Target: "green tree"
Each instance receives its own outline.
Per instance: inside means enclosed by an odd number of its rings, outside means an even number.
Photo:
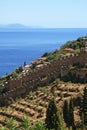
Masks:
[[[8,130],[5,128],[1,128],[0,130]]]
[[[22,119],[22,125],[21,123],[22,130],[29,130],[30,126],[29,119],[27,116],[24,116]]]
[[[16,73],[19,74],[23,71],[23,67],[21,66],[20,66],[16,69]]]
[[[57,130],[61,130],[61,123],[60,114],[57,108],[56,103],[54,99],[51,99],[48,106],[46,113],[46,119],[45,120],[46,128],[48,128],[48,130],[52,130],[50,129]]]
[[[83,118],[84,122],[84,125],[87,125],[87,87],[84,88],[83,96],[82,107],[82,111],[84,119]]]
[[[67,100],[65,100],[63,108],[63,117],[66,124],[68,127],[69,121],[69,115],[70,117],[69,112],[69,104]]]
[[[44,123],[40,121],[36,122],[37,123],[33,126],[30,126],[32,127],[28,130],[47,130]]]
[[[14,125],[14,120],[15,119],[11,118],[7,120],[6,127],[10,130],[18,130],[15,124]]]
[[[24,66],[26,66],[26,61],[24,61]]]
[[[75,130],[74,119],[74,109],[73,104],[73,100],[71,98],[69,105],[69,126],[73,126],[71,127]]]

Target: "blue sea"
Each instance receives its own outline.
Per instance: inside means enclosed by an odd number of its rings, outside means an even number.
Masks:
[[[2,76],[13,71],[19,66],[23,65],[23,64],[25,60],[27,64],[31,63],[31,61],[36,59],[40,57],[46,52],[51,52],[55,50],[56,49],[61,48],[59,47],[68,41],[72,40],[76,40],[78,37],[85,36],[87,35],[87,29],[83,28],[82,30],[81,28],[75,29],[77,28],[71,29],[72,28],[66,29],[68,28],[63,29],[59,28],[61,29],[30,29],[19,31],[0,31],[0,76]]]

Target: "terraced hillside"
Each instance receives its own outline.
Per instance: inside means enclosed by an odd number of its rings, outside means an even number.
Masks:
[[[12,117],[15,119],[15,123],[20,129],[20,126],[22,119],[24,116],[28,116],[30,120],[31,124],[33,124],[37,121],[39,120],[44,121],[49,100],[53,97],[54,97],[60,110],[62,110],[63,104],[65,100],[69,100],[71,97],[75,99],[76,102],[78,96],[78,98],[82,95],[83,91],[82,92],[83,88],[87,85],[83,84],[78,84],[66,83],[62,82],[57,79],[58,80],[56,80],[48,86],[43,87],[39,87],[36,91],[30,92],[28,96],[26,98],[16,99],[16,101],[10,105],[9,106],[0,108],[0,128],[4,127],[7,123],[7,120]],[[75,120],[77,124],[80,120],[80,117],[79,117],[77,109],[79,104],[76,104],[74,108]]]
[[[0,83],[1,88],[0,93],[1,93],[0,98],[0,105],[2,106],[8,104],[9,104],[9,106],[1,107],[0,110],[0,130],[8,124],[9,119],[14,119],[15,121],[15,126],[17,126],[19,130],[20,130],[23,117],[29,117],[29,118],[31,125],[36,123],[38,121],[44,121],[46,116],[46,111],[48,106],[49,100],[53,98],[54,97],[57,103],[57,105],[60,111],[62,111],[64,102],[66,100],[70,100],[72,97],[72,100],[74,104],[74,114],[75,126],[79,126],[81,123],[80,115],[79,115],[81,100],[83,94],[83,90],[85,86],[86,87],[87,79],[87,37],[83,38],[77,39],[77,41],[71,42],[68,43],[59,50],[56,51],[52,53],[45,53],[41,59],[36,60],[32,65],[31,63],[31,67],[26,68],[26,66],[22,68],[21,67],[21,71],[16,70],[14,73],[5,77],[1,78]],[[55,78],[59,78],[64,81],[61,81]],[[43,62],[43,58],[45,58],[45,61]],[[84,83],[85,84],[80,84],[80,83]],[[12,100],[15,99],[15,101]],[[42,68],[37,68],[40,67]],[[67,82],[62,82],[65,81]],[[23,98],[18,98],[21,97]]]

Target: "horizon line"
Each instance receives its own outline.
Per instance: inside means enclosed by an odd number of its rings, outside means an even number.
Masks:
[[[0,28],[8,28],[6,27],[10,28],[14,28],[14,29],[18,27],[21,29],[21,28],[24,29],[22,28],[26,28],[29,29],[27,28],[35,29],[33,28],[40,29],[47,29],[45,28],[52,29],[59,29],[66,28],[64,29],[73,28],[87,28],[87,27],[52,27],[54,26],[50,27],[37,25],[27,25],[19,23],[10,23],[8,24],[0,24]]]

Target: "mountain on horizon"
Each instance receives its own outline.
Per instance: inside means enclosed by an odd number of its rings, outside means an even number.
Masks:
[[[27,31],[31,30],[35,30],[39,29],[37,30],[44,29],[43,27],[35,26],[27,26],[22,24],[16,23],[14,24],[9,24],[3,25],[5,24],[0,24],[0,32],[13,32],[17,31],[15,32],[22,31]]]
[[[0,23],[0,32],[11,32],[18,31],[16,32],[21,31],[26,31],[33,28],[34,27],[28,26],[27,26],[20,24],[16,23],[18,24],[13,24],[1,25]]]
[[[4,25],[0,25],[0,28],[26,28],[27,26],[20,24],[16,23],[18,24],[10,24]]]
[[[7,24],[3,25],[5,24],[0,24],[0,28],[14,28],[12,29],[17,28],[15,29],[20,28],[43,28],[45,27],[37,26],[29,26],[18,23],[13,23],[15,24]]]

